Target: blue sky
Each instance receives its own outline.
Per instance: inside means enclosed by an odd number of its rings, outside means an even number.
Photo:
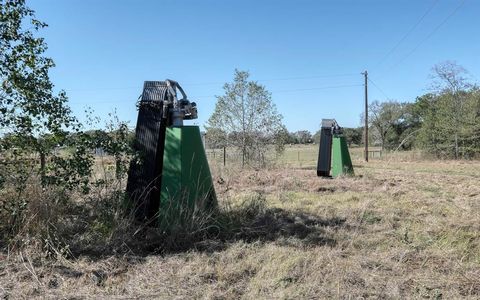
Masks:
[[[198,103],[200,118],[193,123],[203,126],[213,111],[216,95],[222,94],[223,83],[232,80],[234,69],[249,70],[252,80],[258,80],[269,89],[289,131],[306,129],[315,133],[322,118],[336,118],[340,125],[347,127],[359,126],[363,104],[363,78],[361,72],[367,69],[374,84],[369,84],[369,99],[384,101],[387,97],[401,101],[414,101],[415,97],[428,91],[431,69],[434,64],[447,60],[454,60],[470,71],[473,83],[480,77],[480,41],[478,33],[480,26],[480,0],[409,0],[263,1],[233,1],[223,0],[187,1],[159,1],[27,0],[27,4],[36,11],[37,18],[48,23],[49,27],[41,32],[49,46],[48,55],[54,59],[57,66],[50,74],[57,88],[66,90],[73,110],[81,119],[85,106],[91,106],[99,117],[106,118],[108,113],[116,110],[121,120],[129,120],[131,126],[135,126],[137,114],[135,103],[141,92],[143,80],[175,79],[181,84],[191,99]]]

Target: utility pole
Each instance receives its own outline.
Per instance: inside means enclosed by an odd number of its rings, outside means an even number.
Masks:
[[[366,69],[365,72],[361,73],[364,77],[365,98],[365,121],[364,128],[365,138],[364,142],[365,146],[365,161],[368,162],[368,73]]]

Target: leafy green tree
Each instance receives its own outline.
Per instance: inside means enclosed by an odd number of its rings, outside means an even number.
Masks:
[[[467,128],[465,135],[465,142],[467,145],[465,149],[467,154],[471,157],[480,155],[480,89],[475,86],[470,92],[469,100],[467,104],[468,115],[465,120]]]
[[[270,92],[263,86],[254,81],[248,81],[249,73],[244,71],[235,70],[234,79],[232,83],[226,83],[224,86],[224,95],[218,96],[214,112],[208,121],[206,126],[207,132],[211,130],[220,130],[226,133],[228,138],[233,132],[237,138],[232,139],[228,139],[228,144],[238,148],[242,156],[242,165],[255,161],[259,161],[264,162],[265,154],[267,150],[267,145],[274,144],[280,141],[275,139],[283,128],[282,117],[277,111],[276,107],[272,100]]]
[[[16,165],[20,168],[19,164],[29,165],[30,175],[40,175],[43,184],[58,184],[62,182],[68,184],[77,184],[86,179],[91,162],[86,143],[73,145],[69,138],[69,131],[79,131],[79,125],[67,104],[67,98],[64,90],[56,94],[52,91],[54,87],[49,77],[49,70],[55,65],[52,59],[44,55],[47,47],[43,38],[37,36],[38,31],[48,25],[35,18],[34,11],[27,7],[24,0],[5,0],[0,2],[0,131],[11,134],[9,139],[3,139],[0,148],[3,157],[8,158],[13,149],[18,160]],[[71,156],[54,155],[54,149],[61,146],[68,146],[77,148]],[[18,182],[26,182],[24,175],[18,172]],[[36,153],[38,158],[31,159],[32,153]],[[61,173],[66,177],[60,180]],[[36,165],[38,159],[40,163]]]
[[[351,146],[352,144],[359,145],[362,143],[363,135],[363,127],[358,127],[356,128],[343,128],[343,133],[346,139],[348,145]],[[320,141],[321,130],[318,130],[312,137],[313,142],[317,145]]]
[[[55,93],[53,85],[49,77],[49,71],[54,65],[53,59],[44,56],[47,46],[43,38],[37,36],[40,29],[47,25],[35,19],[33,11],[26,6],[24,0],[0,0],[0,244],[20,243],[34,241],[44,249],[46,253],[58,253],[59,241],[52,241],[52,233],[56,235],[61,229],[59,224],[66,225],[61,220],[67,211],[70,218],[73,199],[72,194],[85,193],[82,200],[93,207],[100,207],[99,202],[105,202],[105,208],[94,212],[102,217],[96,219],[101,222],[114,217],[112,209],[122,203],[124,187],[122,185],[129,159],[132,135],[125,123],[115,120],[106,126],[106,131],[82,132],[82,126],[71,113],[65,92]],[[93,149],[100,148],[113,157],[114,165],[103,161],[92,173],[94,162]],[[53,210],[62,214],[49,213]]]
[[[371,127],[374,138],[378,140],[382,147],[382,149],[396,149],[399,147],[406,149],[411,148],[413,144],[414,138],[411,138],[418,130],[420,126],[420,121],[419,117],[415,112],[412,105],[408,103],[404,103],[390,100],[385,102],[374,101],[369,106],[369,123]]]
[[[43,38],[34,36],[36,32],[48,25],[35,19],[33,11],[26,7],[23,0],[9,0],[0,2],[0,78],[1,82],[0,95],[0,127],[12,129],[27,135],[33,135],[47,130],[53,133],[61,132],[64,127],[72,124],[76,120],[70,115],[70,110],[66,104],[67,100],[65,93],[61,92],[56,95],[52,92],[53,87],[48,74],[50,68],[54,67],[53,60],[43,55],[47,48]]]
[[[343,132],[347,142],[350,147],[352,144],[359,145],[362,143],[363,131],[363,129],[359,127],[357,128],[343,128]]]
[[[285,128],[282,131],[284,143],[287,144],[297,144],[298,142],[296,137],[294,133],[290,132]]]
[[[443,140],[446,142],[450,139],[453,144],[453,155],[457,160],[460,156],[460,147],[462,143],[462,136],[464,136],[466,127],[466,118],[469,114],[468,95],[468,90],[473,86],[467,81],[468,71],[454,62],[447,61],[435,65],[432,69],[433,87],[434,91],[437,96],[437,113],[441,120],[440,126],[443,128],[442,133],[445,135]],[[446,144],[443,149],[447,150],[449,148]]]
[[[470,84],[468,80],[468,72],[462,67],[453,62],[446,61],[435,66],[432,68],[433,88],[432,92],[417,98],[414,106],[414,110],[422,124],[418,138],[419,145],[424,149],[438,157],[443,158],[467,158],[472,157],[480,152],[479,145],[480,137],[479,132],[480,110],[480,100],[478,88]]]
[[[417,144],[423,149],[435,154],[436,156],[440,156],[439,141],[441,140],[440,136],[439,121],[436,108],[436,100],[435,94],[429,93],[424,95],[417,97],[414,105],[414,110],[420,117],[422,124],[417,140]]]
[[[291,133],[287,130],[285,126],[282,125],[280,129],[276,131],[273,138],[275,143],[275,150],[277,154],[282,153],[285,149],[285,145],[288,144],[293,143],[293,137]]]

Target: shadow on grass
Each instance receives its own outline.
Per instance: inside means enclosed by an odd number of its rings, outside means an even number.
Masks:
[[[175,253],[193,250],[205,252],[221,251],[234,242],[243,241],[248,243],[276,241],[302,247],[319,246],[336,246],[336,241],[333,233],[339,228],[345,226],[345,219],[335,217],[327,219],[301,212],[292,212],[277,208],[268,208],[265,199],[262,195],[256,195],[236,207],[223,208],[211,213],[204,213],[199,216],[189,215],[186,221],[173,225],[167,230],[135,224],[126,224],[121,228],[117,228],[112,234],[108,242],[78,243],[71,245],[70,250],[75,257],[82,256],[87,256],[93,259],[114,255],[129,254],[142,257],[147,255]]]

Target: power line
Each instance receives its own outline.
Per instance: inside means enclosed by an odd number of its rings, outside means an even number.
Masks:
[[[436,33],[449,19],[459,11],[461,7],[465,4],[466,0],[464,0],[438,25],[422,40],[405,56],[390,68],[390,70],[396,67],[397,66],[413,54],[419,47]]]
[[[272,91],[272,93],[290,92],[297,91],[303,91],[318,90],[333,89],[338,88],[342,88],[353,87],[364,86],[361,84],[352,84],[348,85],[343,85],[333,86],[329,86],[314,88],[295,89],[286,90],[282,90]]]
[[[312,79],[329,78],[342,77],[355,76],[359,74],[355,73],[344,73],[342,74],[332,74],[311,76],[295,77],[275,78],[265,79],[253,80],[259,82],[279,81],[298,80]],[[143,86],[128,86],[124,87],[108,87],[102,88],[68,89],[64,90],[68,92],[77,91],[89,91],[112,90],[123,90],[134,89],[141,90]],[[218,81],[218,82],[191,83],[182,83],[182,86],[190,86],[211,85],[222,85],[226,83]]]
[[[347,85],[343,85],[329,86],[310,88],[297,89],[277,90],[271,91],[271,93],[280,93],[291,92],[302,91],[323,90],[341,88],[355,87],[362,86],[364,85],[360,84],[349,84]],[[92,104],[103,103],[101,104],[108,103],[122,103],[126,101],[118,101],[108,100],[106,101],[84,102],[68,102],[71,104]],[[196,96],[188,97],[192,99],[205,98],[213,98],[217,96],[215,95],[206,95],[204,96]],[[130,100],[125,100],[128,101],[132,101]]]
[[[378,85],[369,78],[368,77],[368,81],[373,84],[375,88],[381,92],[387,99],[393,99],[389,97]]]
[[[428,14],[429,14],[439,1],[440,0],[435,0],[432,4],[427,10],[420,18],[410,29],[395,45],[395,46],[388,51],[377,64],[376,67],[380,66],[400,45],[420,24]]]
[[[136,89],[138,90],[143,88],[140,86],[127,86],[125,87],[114,87],[96,88],[83,88],[75,89],[77,88],[71,89],[65,89],[66,92],[85,91],[91,91],[110,90],[131,90]]]
[[[341,77],[356,76],[359,74],[355,73],[346,73],[342,74],[336,74],[326,75],[312,76],[296,77],[284,78],[264,79],[257,80],[258,82],[273,81],[277,81],[296,80],[311,79],[328,78]]]
[[[281,81],[295,80],[314,79],[325,78],[344,77],[358,75],[355,73],[344,73],[342,74],[318,75],[314,76],[293,77],[279,78],[252,80],[258,82]],[[184,83],[181,85],[188,86],[205,85],[222,84],[222,85],[226,82],[209,82],[205,83]]]

